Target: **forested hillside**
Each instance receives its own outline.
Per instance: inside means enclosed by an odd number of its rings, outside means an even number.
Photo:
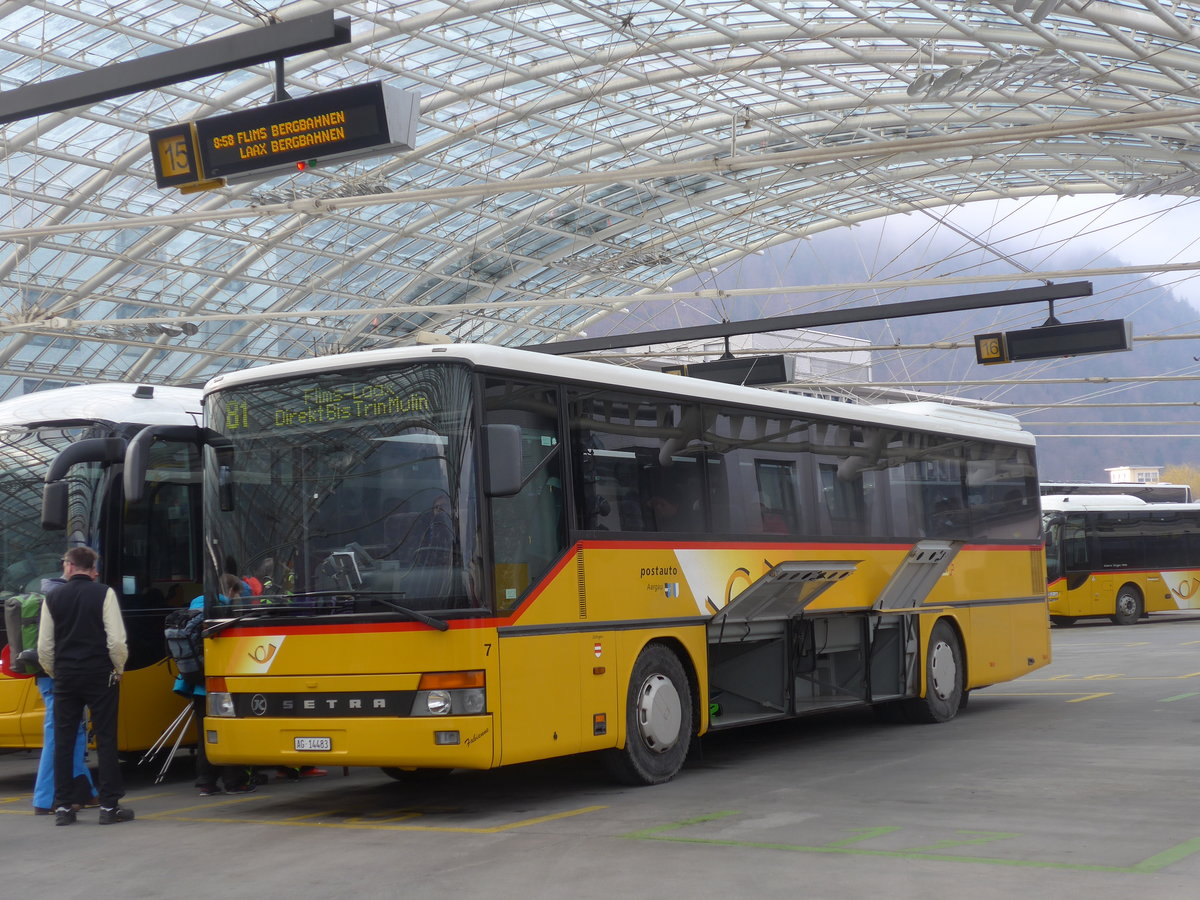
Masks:
[[[876,352],[874,380],[907,383],[951,379],[950,385],[922,385],[919,389],[1005,402],[1046,404],[1049,409],[1013,410],[1040,438],[1040,463],[1044,480],[1107,480],[1106,468],[1121,465],[1200,464],[1200,437],[1200,426],[1186,424],[1200,418],[1199,406],[1053,408],[1054,404],[1071,400],[1090,403],[1179,401],[1200,404],[1200,382],[1160,380],[1167,375],[1200,374],[1200,345],[1191,340],[1137,341],[1132,352],[991,366],[977,366],[973,349]],[[930,260],[939,260],[931,274],[1014,271],[1008,262],[981,263],[984,251],[961,252],[952,243],[903,246],[903,235],[888,237],[882,230],[858,228],[837,231],[748,258],[733,270],[705,274],[677,288],[681,301],[660,307],[650,316],[631,315],[606,321],[599,330],[640,330],[710,322],[717,318],[740,320],[849,305],[854,307],[1031,286],[1038,282],[915,288],[885,293],[860,288],[833,296],[818,294],[737,297],[716,303],[685,298],[688,288],[744,289],[762,286],[820,284],[928,277]],[[1055,313],[1060,322],[1121,318],[1131,319],[1135,336],[1200,333],[1200,317],[1193,306],[1138,276],[1061,279],[1093,281],[1093,296],[1057,302]],[[1045,323],[1049,307],[1041,303],[999,309],[909,318],[823,329],[870,339],[875,344],[917,344],[938,341],[970,341],[975,333],[1033,327]],[[1093,248],[1081,248],[1038,262],[1042,270],[1129,265],[1118,254],[1098,255]],[[1070,379],[1125,376],[1161,379],[1141,384],[1037,384],[1025,379]],[[1021,384],[962,385],[962,381],[1021,379]],[[1166,437],[1120,437],[1126,435],[1171,435]]]

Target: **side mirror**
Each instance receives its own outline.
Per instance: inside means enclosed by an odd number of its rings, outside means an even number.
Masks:
[[[44,485],[42,503],[41,526],[44,530],[53,531],[63,531],[66,527],[68,498],[68,483],[64,480],[59,480]]]
[[[124,459],[126,444],[123,438],[87,438],[68,446],[53,460],[46,473],[43,494],[41,524],[44,530],[60,531],[65,529],[67,521],[68,485],[65,479],[72,466],[86,462],[119,463]]]
[[[204,430],[196,426],[159,425],[145,427],[130,441],[124,455],[123,483],[126,503],[136,503],[145,496],[145,484],[148,466],[149,448],[155,439],[200,444],[204,442]]]
[[[502,497],[512,496],[518,493],[522,487],[521,466],[522,452],[519,426],[507,424],[485,425],[483,431],[485,464],[484,491],[487,496]]]

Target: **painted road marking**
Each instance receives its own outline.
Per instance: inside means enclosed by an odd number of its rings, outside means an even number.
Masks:
[[[603,810],[607,806],[592,806],[488,827],[446,826],[408,824],[395,824],[400,821],[418,817],[427,814],[419,810],[397,810],[380,819],[354,816],[333,811],[325,811],[326,816],[347,815],[342,821],[312,821],[311,815],[282,819],[179,815],[197,807],[147,815],[141,818],[150,820],[230,824],[246,824],[320,828],[340,830],[369,830],[477,834],[496,834],[537,825]]]
[[[1171,702],[1197,696],[1200,696],[1200,692],[1189,692],[1187,693],[1181,694],[1166,698],[1159,701],[1164,703]]]
[[[804,845],[694,837],[672,833],[692,826],[704,824],[742,814],[737,811],[721,811],[626,834],[622,837],[637,840],[650,840],[718,846],[774,850],[797,853],[824,853],[1015,867],[1083,871],[1149,874],[1200,853],[1200,837],[1191,838],[1130,866],[1120,866],[993,857],[961,856],[931,851],[952,846],[976,845],[1022,836],[1016,833],[964,830],[955,830],[955,834],[970,836],[965,839],[953,839],[926,846],[904,850],[877,850],[856,846],[864,840],[899,831],[899,827],[887,827],[858,830],[858,836],[821,845]]]

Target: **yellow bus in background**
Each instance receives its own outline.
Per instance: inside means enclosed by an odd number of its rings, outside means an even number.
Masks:
[[[273,365],[217,377],[206,387],[203,473],[207,549],[206,746],[214,763],[377,765],[397,777],[412,769],[479,769],[598,750],[627,783],[657,783],[678,773],[693,737],[715,730],[866,704],[920,722],[954,718],[972,690],[1021,676],[1051,661],[1033,438],[1010,417],[928,404],[858,406],[510,349],[462,344],[363,352]],[[130,443],[125,470],[129,495],[136,496],[144,456],[172,434],[151,427]],[[270,586],[260,595],[217,603],[216,579],[229,566]]]
[[[194,446],[162,443],[147,462],[147,484],[138,503],[125,504],[120,476],[127,440],[149,425],[197,428],[201,414],[201,390],[121,383],[75,386],[32,393],[0,402],[0,599],[40,591],[45,579],[62,575],[61,557],[70,546],[87,545],[101,554],[99,580],[115,589],[122,607],[130,654],[121,689],[117,747],[128,756],[149,749],[179,713],[185,702],[171,691],[174,674],[166,655],[162,621],[172,605],[185,605],[201,591],[199,456]],[[0,675],[0,748],[37,748],[42,746],[44,706],[34,678]],[[9,643],[0,617],[0,648]]]
[[[1054,624],[1067,626],[1082,618],[1108,617],[1115,625],[1133,625],[1150,613],[1200,608],[1200,504],[1174,502],[1148,503],[1134,497],[1077,494],[1042,497],[1046,545],[1049,613]]]

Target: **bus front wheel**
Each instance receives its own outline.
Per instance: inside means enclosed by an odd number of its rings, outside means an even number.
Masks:
[[[611,771],[623,783],[638,785],[658,784],[669,780],[681,769],[689,747],[693,726],[693,714],[691,690],[684,668],[675,654],[660,644],[650,644],[639,655],[632,672],[627,695],[625,748],[609,751],[608,761]]]
[[[935,624],[930,634],[926,650],[925,674],[926,686],[925,696],[905,701],[905,710],[911,722],[936,723],[948,721],[957,714],[962,705],[965,693],[965,668],[961,644],[956,631],[947,621],[943,620]]]
[[[1110,618],[1113,623],[1119,625],[1131,625],[1136,624],[1143,614],[1143,600],[1137,589],[1129,585],[1125,585],[1118,592],[1115,603],[1115,612]]]

